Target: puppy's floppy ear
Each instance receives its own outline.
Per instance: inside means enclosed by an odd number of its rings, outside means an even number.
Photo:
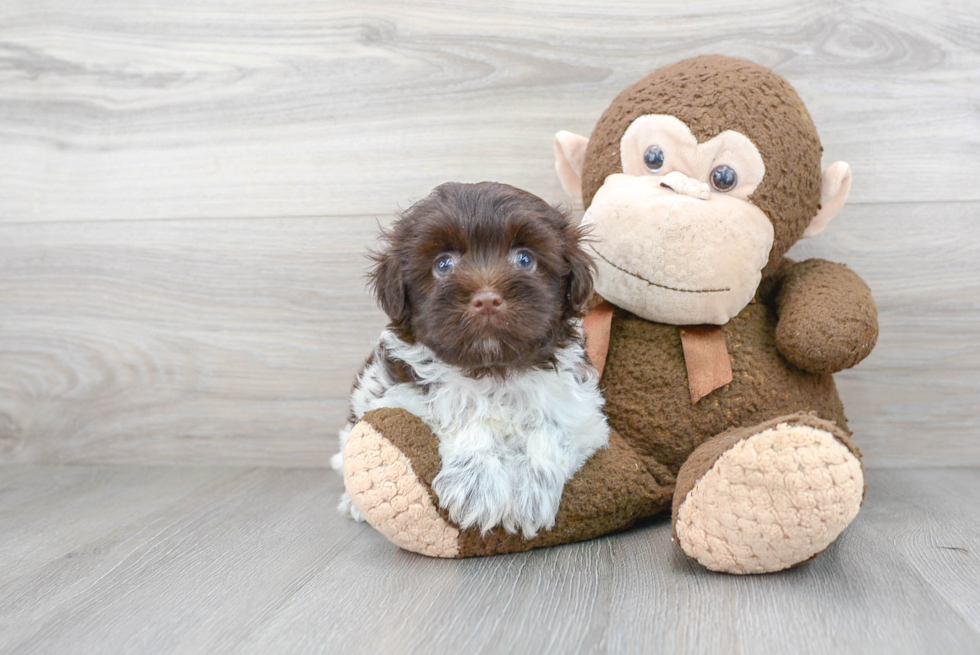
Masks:
[[[566,314],[580,315],[593,292],[593,285],[596,268],[594,260],[587,253],[583,247],[583,242],[586,237],[585,230],[571,223],[571,219],[566,216],[567,222],[564,232],[565,236],[565,246],[564,257],[569,270],[565,277],[566,299]]]
[[[388,316],[393,324],[401,329],[407,327],[410,313],[407,297],[407,288],[403,276],[401,256],[393,241],[393,236],[390,232],[382,236],[382,248],[371,253],[371,258],[375,263],[369,274],[371,288],[380,307]]]

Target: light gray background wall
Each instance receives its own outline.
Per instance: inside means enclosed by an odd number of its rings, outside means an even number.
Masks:
[[[363,286],[364,254],[380,223],[442,181],[494,179],[524,187],[552,201],[567,201],[553,174],[551,135],[561,128],[587,134],[616,92],[658,66],[697,54],[714,52],[751,58],[789,77],[807,103],[824,141],[826,163],[846,159],[854,169],[852,200],[827,232],[794,252],[846,262],[869,282],[878,300],[882,326],[878,349],[860,367],[837,377],[852,425],[870,466],[980,465],[980,74],[980,2],[907,1],[822,3],[809,1],[609,2],[569,0],[483,3],[197,0],[193,2],[9,0],[0,4],[0,462],[93,463],[177,462],[322,466],[332,451],[351,377],[384,322]]]

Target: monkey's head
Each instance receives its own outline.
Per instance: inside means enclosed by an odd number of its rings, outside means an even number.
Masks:
[[[590,248],[598,266],[596,290],[611,302],[649,320],[677,325],[726,323],[751,302],[762,278],[775,270],[786,251],[803,236],[816,236],[842,207],[850,190],[851,174],[847,164],[839,161],[821,172],[821,145],[810,115],[793,87],[774,71],[748,61],[720,56],[701,56],[661,68],[619,94],[598,122],[590,138],[560,131],[555,138],[556,168],[564,189],[586,207],[583,226],[589,226],[593,239]]]

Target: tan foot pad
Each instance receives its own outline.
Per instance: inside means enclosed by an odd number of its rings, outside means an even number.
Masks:
[[[827,548],[856,516],[863,498],[864,482],[861,464],[848,448],[828,432],[811,426],[782,423],[740,441],[722,454],[688,494],[676,513],[675,530],[678,542],[689,556],[711,570],[740,574],[778,571],[808,560]]]
[[[417,478],[408,459],[401,451],[369,424],[363,421],[357,424],[350,434],[344,451],[343,462],[345,487],[354,505],[371,525],[398,547],[428,556],[450,558],[458,556],[459,531],[440,516],[426,488]]]

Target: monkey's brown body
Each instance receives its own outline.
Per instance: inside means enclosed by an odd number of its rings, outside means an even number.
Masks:
[[[554,528],[530,540],[497,528],[484,535],[451,525],[430,488],[439,466],[438,441],[419,420],[399,409],[367,414],[351,434],[344,460],[347,489],[370,522],[399,546],[433,556],[456,557],[511,552],[581,540],[627,528],[638,519],[671,509],[675,539],[687,555],[712,570],[752,574],[780,570],[810,560],[836,539],[857,514],[865,492],[863,466],[852,442],[832,374],[857,364],[871,352],[877,337],[877,313],[867,285],[847,267],[816,259],[795,263],[783,257],[800,238],[818,235],[846,202],[851,178],[849,165],[838,161],[821,172],[822,147],[806,107],[788,81],[769,69],[741,59],[706,55],[661,68],[620,93],[600,118],[590,138],[560,131],[555,140],[556,171],[567,193],[584,204],[597,266],[596,292],[614,306],[601,384],[611,429],[609,447],[596,452],[564,489]],[[691,350],[691,381],[679,326],[720,325],[733,372],[728,383],[697,373],[698,360],[716,372],[725,353]],[[699,381],[712,379],[705,396]]]
[[[698,446],[731,428],[750,427],[778,417],[801,412],[813,413],[846,429],[844,410],[831,375],[809,373],[789,364],[778,352],[775,337],[776,313],[763,302],[750,305],[722,328],[731,358],[733,381],[695,403],[691,402],[679,327],[647,321],[618,308],[613,318],[609,352],[601,385],[606,402],[606,413],[611,425],[638,454],[648,470],[661,485],[673,487],[679,470]]]

